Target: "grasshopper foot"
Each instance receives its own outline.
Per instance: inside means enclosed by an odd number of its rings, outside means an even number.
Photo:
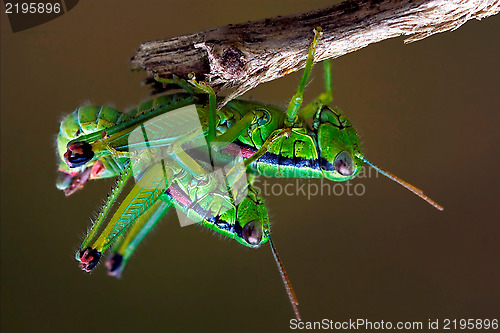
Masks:
[[[98,263],[100,259],[101,255],[101,253],[95,249],[93,249],[89,247],[85,248],[87,249],[79,251],[79,256],[78,260],[80,261],[79,267],[86,272],[90,273],[92,270]]]

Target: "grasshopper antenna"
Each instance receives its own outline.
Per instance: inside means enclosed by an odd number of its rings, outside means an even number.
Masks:
[[[423,193],[423,191],[401,179],[390,173],[376,166],[366,159],[365,157],[358,153],[358,154],[354,155],[359,158],[376,170],[379,173],[385,176],[404,187],[418,196],[437,209],[443,211],[444,208],[431,199]]]
[[[298,301],[290,281],[288,278],[286,271],[279,257],[276,249],[272,240],[269,232],[265,231],[266,234],[269,240],[270,247],[282,279],[284,285],[297,320],[301,321],[301,317],[298,308]]]

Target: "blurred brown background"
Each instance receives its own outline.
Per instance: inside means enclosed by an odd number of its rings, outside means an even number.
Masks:
[[[227,24],[301,12],[331,5],[329,1],[250,1],[237,4],[233,1],[128,1],[82,1],[67,14],[43,25],[13,34],[3,12],[1,30],[1,332],[184,332],[287,331],[293,314],[268,246],[251,250],[196,226],[180,228],[175,215],[171,213],[137,251],[120,281],[106,276],[103,264],[90,275],[79,271],[73,254],[113,182],[91,182],[83,192],[67,198],[55,188],[56,164],[53,144],[61,117],[86,101],[126,109],[149,97],[147,89],[139,85],[145,73],[128,72],[128,60],[143,41],[186,34]],[[341,107],[359,131],[367,158],[419,187],[446,208],[442,213],[383,177],[355,180],[367,187],[365,196],[267,197],[275,241],[298,296],[303,317],[308,320],[327,318],[339,321],[361,318],[378,321],[478,318],[500,318],[499,226],[498,207],[500,180],[496,169],[499,162],[499,98],[500,16],[469,22],[454,32],[448,32],[405,46],[402,37],[376,44],[333,61],[335,104]],[[260,86],[243,97],[285,106],[300,81],[300,73]],[[322,72],[319,65],[305,94],[308,102],[322,91]]]

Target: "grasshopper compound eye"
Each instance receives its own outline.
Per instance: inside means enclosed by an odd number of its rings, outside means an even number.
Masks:
[[[78,259],[80,262],[79,267],[83,270],[87,272],[91,272],[94,267],[96,266],[100,259],[101,255],[101,253],[95,249],[93,249],[89,247],[88,247],[84,250],[80,250]]]
[[[64,154],[64,158],[69,168],[75,168],[85,164],[91,160],[94,156],[91,145],[85,142],[76,142],[68,145],[66,153]]]
[[[355,170],[354,161],[351,155],[346,151],[342,151],[335,157],[334,162],[334,169],[340,174],[344,176],[349,176],[353,174]]]
[[[262,225],[259,223],[255,221],[251,221],[244,226],[242,230],[242,236],[245,241],[249,244],[255,246],[259,245],[261,241],[263,236]]]

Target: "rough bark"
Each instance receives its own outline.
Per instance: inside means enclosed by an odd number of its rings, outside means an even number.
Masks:
[[[230,25],[175,38],[147,42],[141,45],[136,54],[131,60],[132,69],[143,69],[149,72],[149,83],[153,83],[151,76],[154,71],[166,77],[173,74],[185,78],[190,73],[194,73],[198,79],[206,81],[217,91],[227,88],[234,88],[225,100],[237,97],[261,83],[276,79],[304,67],[308,49],[313,37],[313,29],[318,26],[322,26],[323,34],[317,46],[315,61],[335,58],[377,42],[402,35],[412,36],[405,43],[417,41],[440,32],[456,29],[470,19],[480,19],[496,14],[500,11],[500,0],[373,0],[350,0],[335,6],[292,16],[271,18],[259,21]],[[162,90],[160,85],[156,84],[156,89]]]

